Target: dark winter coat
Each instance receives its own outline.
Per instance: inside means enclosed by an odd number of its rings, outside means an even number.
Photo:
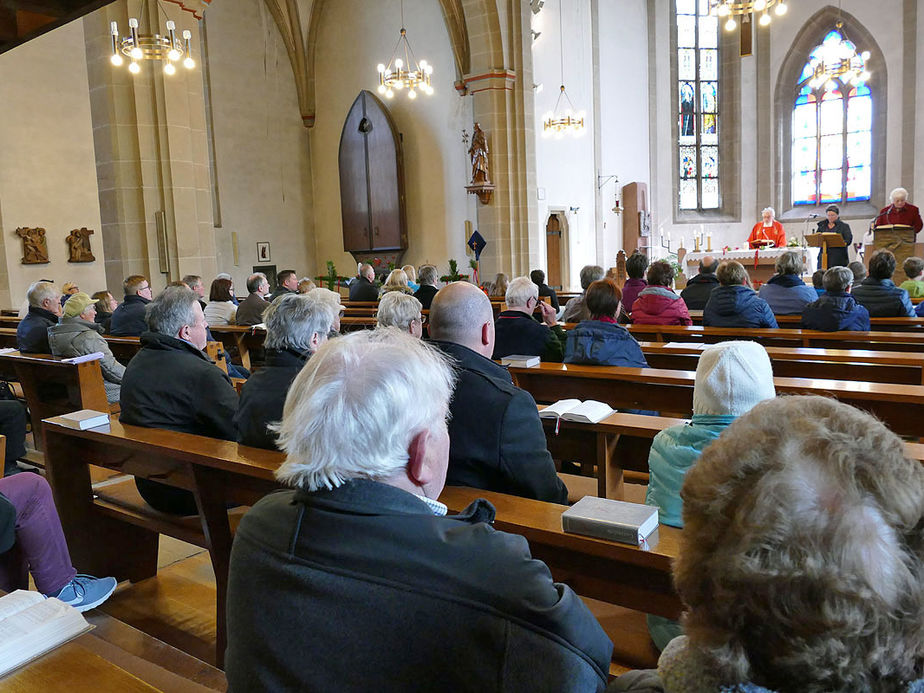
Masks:
[[[418,299],[422,305],[422,309],[427,310],[429,309],[434,297],[435,297],[439,290],[437,287],[430,285],[421,285],[414,294],[414,297]]]
[[[373,302],[379,300],[379,291],[375,284],[364,277],[357,277],[350,283],[349,292],[349,301],[354,301]]]
[[[833,229],[829,229],[827,218],[818,221],[817,233],[839,233],[842,237],[846,245],[843,247],[835,248],[829,247],[827,251],[827,269],[837,266],[848,266],[849,262],[848,249],[852,241],[852,232],[848,224],[840,219],[836,221]],[[822,249],[819,247],[817,259],[817,269],[826,269],[822,267]]]
[[[138,336],[147,331],[147,325],[145,319],[145,309],[150,300],[138,295],[125,296],[123,303],[116,308],[112,315],[110,326],[110,335],[115,336]]]
[[[269,449],[276,449],[276,434],[267,430],[267,424],[279,422],[282,418],[285,401],[290,385],[301,370],[311,353],[301,353],[287,349],[281,350],[267,349],[265,364],[251,376],[242,387],[237,414],[233,420],[237,431],[237,441],[245,445]]]
[[[870,331],[870,318],[868,310],[847,293],[827,293],[803,309],[801,327],[814,330],[833,331],[851,330],[856,331]]]
[[[777,328],[778,324],[768,303],[759,297],[753,289],[743,285],[723,286],[719,285],[711,294],[703,313],[703,325],[717,327],[760,328],[764,327]]]
[[[686,288],[682,290],[680,295],[686,304],[689,310],[703,310],[712,292],[719,284],[717,277],[715,273],[700,273],[688,281]]]
[[[495,360],[512,355],[524,355],[539,356],[544,362],[562,362],[564,333],[560,326],[550,327],[535,320],[529,315],[519,310],[508,310],[500,313],[495,323],[495,345],[493,355]]]
[[[47,330],[58,323],[58,316],[51,312],[37,306],[29,306],[27,315],[22,319],[17,327],[17,346],[19,351],[23,353],[31,353],[50,354],[51,352],[48,340]]]
[[[270,304],[270,303],[257,293],[250,293],[239,305],[234,316],[234,323],[238,325],[252,326],[263,322],[263,314]]]
[[[770,305],[771,309],[775,315],[801,314],[806,306],[818,298],[814,288],[806,285],[801,278],[793,274],[777,274],[761,287],[758,295]]]
[[[622,326],[597,320],[587,320],[579,323],[577,327],[568,332],[565,353],[565,363],[633,367],[649,367],[640,346],[633,336]]]
[[[868,276],[860,285],[852,289],[852,295],[858,303],[866,307],[869,312],[870,317],[914,317],[914,310],[907,291],[896,286],[891,279],[878,280]]]

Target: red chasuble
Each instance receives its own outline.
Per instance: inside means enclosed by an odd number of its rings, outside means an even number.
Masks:
[[[773,241],[776,247],[786,247],[786,237],[784,229],[780,222],[774,220],[771,227],[764,227],[763,220],[755,224],[748,239],[749,246],[752,248],[758,248],[762,246],[761,241],[766,240]]]

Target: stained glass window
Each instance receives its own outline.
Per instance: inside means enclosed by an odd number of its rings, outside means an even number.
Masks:
[[[871,195],[872,125],[873,104],[870,89],[865,85],[855,86],[835,80],[814,90],[808,83],[813,77],[813,60],[819,56],[825,43],[843,40],[839,31],[830,31],[821,44],[814,49],[800,76],[792,114],[791,185],[792,204],[797,205],[814,205],[869,200]]]
[[[720,205],[719,184],[720,161],[719,154],[719,49],[718,18],[709,14],[709,0],[675,0],[677,31],[677,65],[679,117],[678,122],[679,206],[682,210],[718,209]]]

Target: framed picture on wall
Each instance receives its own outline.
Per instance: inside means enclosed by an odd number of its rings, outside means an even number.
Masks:
[[[258,262],[262,263],[271,261],[270,242],[257,242],[257,258]]]
[[[276,290],[276,278],[277,272],[276,265],[263,265],[259,266],[252,266],[253,273],[263,273],[267,278],[271,291]]]

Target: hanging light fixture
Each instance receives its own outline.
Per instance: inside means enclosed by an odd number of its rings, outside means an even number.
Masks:
[[[546,113],[543,120],[543,137],[555,136],[560,139],[566,133],[576,137],[582,135],[585,130],[585,115],[583,111],[575,113],[573,105],[566,91],[563,74],[563,41],[562,4],[565,0],[560,0],[559,5],[560,69],[560,75],[561,81],[560,92],[553,111]],[[566,107],[562,111],[563,99],[566,103]]]
[[[761,14],[757,22],[762,26],[768,26],[771,22],[770,10],[774,7],[774,13],[779,16],[783,15],[789,10],[784,0],[709,0],[710,8],[710,14],[726,19],[724,26],[727,31],[733,31],[737,26],[736,16],[755,14]]]
[[[380,63],[377,67],[379,78],[378,92],[388,98],[392,98],[395,90],[407,89],[407,95],[409,99],[415,99],[419,90],[427,95],[433,95],[433,89],[431,83],[432,67],[424,58],[418,62],[408,41],[404,24],[403,0],[401,0],[401,23],[400,36],[387,65]],[[403,48],[404,58],[398,57]]]
[[[127,69],[133,74],[141,73],[140,62],[144,60],[162,61],[164,74],[171,75],[176,73],[176,63],[182,59],[183,66],[187,69],[195,68],[195,62],[191,56],[191,32],[187,29],[182,31],[182,41],[177,38],[175,23],[169,19],[165,21],[166,35],[139,32],[139,20],[133,17],[129,19],[129,34],[120,38],[117,21],[111,21],[111,55],[110,60],[113,66],[120,67],[124,62],[123,55],[131,60]],[[147,17],[147,0],[142,1],[140,17]],[[163,10],[158,2],[158,11]]]
[[[843,29],[843,22],[839,19],[836,23],[836,31],[828,35],[809,62],[814,74],[808,85],[813,89],[818,89],[824,86],[826,92],[835,90],[837,86],[836,80],[858,87],[868,81],[871,75],[866,64],[870,57],[870,51],[857,52],[855,46],[847,37]]]

